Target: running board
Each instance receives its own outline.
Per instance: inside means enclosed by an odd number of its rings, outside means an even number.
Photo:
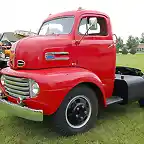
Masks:
[[[117,96],[113,96],[109,98],[108,97],[106,101],[107,105],[113,104],[116,103],[123,101],[123,99]]]

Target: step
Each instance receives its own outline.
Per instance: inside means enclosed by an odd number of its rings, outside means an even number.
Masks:
[[[106,101],[107,105],[113,104],[116,103],[123,101],[123,99],[117,96],[113,96],[109,98],[108,97]]]

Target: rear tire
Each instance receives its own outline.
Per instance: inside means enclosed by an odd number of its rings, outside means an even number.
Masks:
[[[75,135],[76,134],[85,132],[92,128],[95,124],[98,114],[98,100],[94,91],[88,87],[83,85],[75,88],[71,91],[68,94],[65,98],[57,111],[54,115],[53,118],[55,126],[57,132],[62,135],[65,136]]]
[[[144,99],[140,99],[138,102],[140,107],[143,108],[144,108]]]

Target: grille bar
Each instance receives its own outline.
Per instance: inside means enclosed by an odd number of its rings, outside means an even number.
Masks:
[[[24,82],[28,82],[28,79],[24,78],[20,78],[9,76],[5,75],[5,78],[12,81]]]
[[[21,86],[24,87],[28,87],[30,85],[28,83],[24,83],[13,81],[6,79],[5,78],[5,83],[7,83],[11,85]]]
[[[8,88],[6,85],[5,88],[6,88],[8,92],[12,92],[18,94],[23,95],[26,96],[24,95],[28,96],[29,94],[29,92],[27,92],[19,91],[14,89]]]
[[[5,83],[4,85],[5,89],[5,90],[10,96],[18,98],[16,97],[20,97],[23,98],[28,97],[30,96],[30,92],[28,91],[30,91],[29,84],[29,79],[25,78],[16,77],[14,76],[4,75],[5,81],[4,79]]]
[[[21,87],[14,85],[10,85],[12,84],[5,83],[6,87],[17,90],[29,91],[29,88],[27,87]]]
[[[10,92],[6,90],[7,93],[11,96],[15,97],[16,98],[21,97],[22,98],[26,98],[26,97],[21,95]]]

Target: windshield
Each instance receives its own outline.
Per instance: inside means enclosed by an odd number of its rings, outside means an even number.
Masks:
[[[69,34],[71,32],[74,22],[74,17],[60,17],[62,18],[58,18],[45,22],[42,26],[39,31],[39,35],[43,35],[56,34]]]

